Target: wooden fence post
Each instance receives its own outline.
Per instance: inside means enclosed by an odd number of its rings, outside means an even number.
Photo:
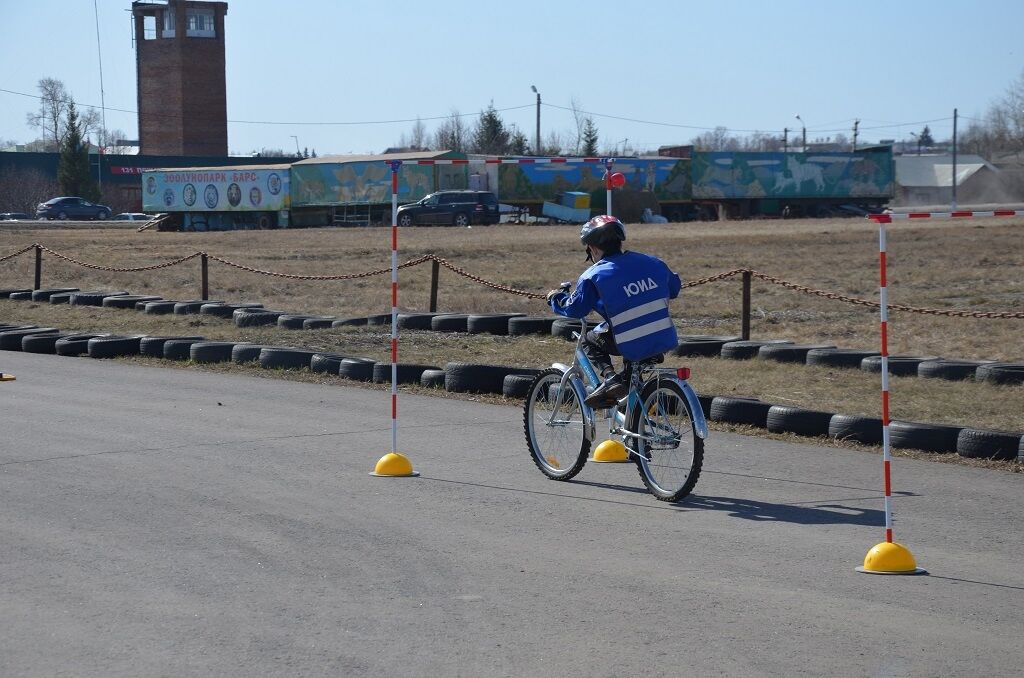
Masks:
[[[42,256],[42,249],[38,244],[34,246],[35,250],[35,259],[34,282],[33,290],[39,290],[41,286]]]
[[[208,257],[205,252],[201,254],[201,299],[206,302],[209,298],[208,269]]]
[[[438,280],[439,276],[439,262],[436,260],[432,260],[430,289],[429,312],[436,312],[437,306]]]
[[[751,301],[751,280],[752,276],[750,271],[744,271],[742,274],[742,287],[741,336],[743,340],[750,340],[750,323]]]

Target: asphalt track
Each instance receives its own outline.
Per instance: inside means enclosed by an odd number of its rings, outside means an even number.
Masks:
[[[517,408],[401,395],[399,445],[423,475],[414,479],[374,478],[367,473],[390,446],[389,398],[385,392],[75,358],[3,353],[1,369],[19,380],[0,384],[3,442],[0,463],[0,668],[1,676],[634,676],[1019,676],[1024,662],[1024,520],[1020,475],[904,459],[894,462],[896,538],[908,545],[930,576],[888,577],[854,573],[870,546],[882,540],[881,457],[871,453],[713,433],[697,495],[677,506],[650,498],[632,465],[588,465],[575,483],[557,483],[543,478],[527,457]]]

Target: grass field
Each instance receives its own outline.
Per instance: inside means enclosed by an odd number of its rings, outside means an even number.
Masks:
[[[688,281],[744,266],[815,289],[871,300],[878,300],[878,226],[858,219],[831,220],[755,221],[629,226],[628,247],[660,255]],[[127,230],[0,230],[0,257],[35,242],[87,263],[120,268],[147,266],[201,250],[254,268],[301,275],[343,275],[390,267],[390,229],[356,228],[182,234]],[[986,311],[1024,311],[1024,220],[980,219],[971,221],[891,224],[888,230],[890,302],[917,307]],[[502,226],[495,227],[402,229],[399,236],[399,262],[432,253],[481,278],[540,294],[585,268],[576,226]],[[386,328],[317,330],[241,329],[219,319],[195,316],[147,316],[131,311],[0,301],[0,320],[52,325],[65,330],[95,330],[157,334],[202,334],[208,337],[311,347],[384,359],[389,354]],[[775,402],[856,414],[879,415],[879,377],[858,371],[712,359],[685,359],[694,369],[693,383],[699,392],[756,396]],[[752,291],[752,337],[870,349],[878,347],[878,310],[809,295],[755,280]],[[210,261],[210,298],[261,302],[270,309],[349,316],[390,311],[390,274],[343,281],[303,281],[255,274]],[[893,418],[1024,431],[1024,388],[894,377],[891,385]],[[1024,320],[957,318],[892,311],[890,319],[890,353],[1014,361],[1024,361]],[[534,366],[569,360],[570,344],[556,338],[470,336],[406,331],[400,340],[400,360],[441,365],[450,360]],[[48,256],[44,255],[42,286],[121,290],[189,300],[199,297],[199,259],[174,267],[136,273],[97,271]],[[672,307],[681,334],[740,334],[741,282],[738,277],[687,289]],[[438,310],[456,312],[513,311],[546,315],[543,302],[491,289],[441,268]],[[401,271],[400,308],[426,312],[429,298],[430,263]],[[32,287],[33,256],[26,254],[0,264],[0,286]]]

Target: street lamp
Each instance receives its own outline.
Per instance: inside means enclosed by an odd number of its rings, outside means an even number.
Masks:
[[[796,114],[794,119],[800,120],[802,127],[802,152],[806,153],[807,149],[806,136],[806,127],[800,115]]]
[[[921,154],[921,141],[920,136],[916,133],[910,131],[910,135],[916,139],[917,145],[917,155],[920,156]]]
[[[540,110],[541,106],[541,95],[535,86],[531,84],[531,89],[536,95],[536,128],[535,147],[534,151],[536,156],[540,156],[541,153],[540,118],[541,114]]]
[[[788,152],[788,134],[789,130],[787,126],[783,131],[784,133],[783,138],[784,148],[784,152]]]
[[[297,156],[301,156],[302,155],[300,150],[299,149],[299,144],[298,140],[297,135],[289,135],[295,140],[296,146]]]

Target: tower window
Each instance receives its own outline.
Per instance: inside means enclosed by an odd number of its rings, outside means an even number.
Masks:
[[[214,14],[213,10],[203,9],[195,9],[189,8],[187,11],[187,30],[186,35],[189,37],[205,37],[212,38],[216,37],[214,22]]]
[[[175,37],[175,14],[173,9],[165,9],[162,14],[162,29],[161,33],[162,37]]]

